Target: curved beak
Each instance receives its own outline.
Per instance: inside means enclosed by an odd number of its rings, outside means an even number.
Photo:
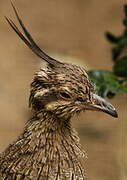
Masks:
[[[87,104],[85,108],[88,110],[99,111],[105,112],[106,113],[116,118],[118,117],[117,111],[115,109],[111,104],[101,97],[96,94],[93,94],[93,103],[89,104]]]

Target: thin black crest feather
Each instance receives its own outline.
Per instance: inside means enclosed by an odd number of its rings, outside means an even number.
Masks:
[[[53,66],[57,66],[59,64],[64,64],[61,62],[56,60],[49,56],[41,49],[40,48],[35,42],[30,34],[24,25],[20,17],[19,16],[17,11],[13,3],[12,2],[11,0],[11,4],[15,13],[17,19],[24,33],[25,34],[21,33],[21,32],[11,19],[6,17],[5,15],[6,22],[7,21],[11,27],[16,33],[23,41],[37,56],[49,63],[49,65]]]

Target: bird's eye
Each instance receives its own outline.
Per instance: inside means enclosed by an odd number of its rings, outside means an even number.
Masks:
[[[71,99],[71,95],[67,92],[62,91],[61,93],[60,91],[60,97],[65,100],[70,100]]]

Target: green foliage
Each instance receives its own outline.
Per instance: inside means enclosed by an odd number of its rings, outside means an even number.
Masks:
[[[111,98],[115,95],[121,93],[127,92],[127,86],[124,86],[123,83],[120,82],[118,78],[113,72],[101,70],[91,70],[89,71],[88,72],[89,76],[90,76],[92,81],[95,85],[95,89],[98,93],[100,96],[105,97]]]
[[[125,78],[123,77],[127,77],[127,56],[123,57],[118,59],[120,60],[116,61],[116,63],[114,65],[113,70],[116,75]]]
[[[105,97],[111,98],[120,93],[127,93],[127,5],[124,6],[125,19],[123,20],[123,24],[125,27],[125,28],[122,34],[118,36],[111,34],[113,33],[107,32],[106,34],[106,38],[107,38],[109,42],[113,44],[112,53],[112,59],[114,63],[112,70],[112,72],[104,70],[92,70],[88,71],[89,75],[91,78],[95,85],[95,90],[97,91],[100,96]]]
[[[121,35],[117,36],[109,32],[106,33],[106,37],[109,42],[115,45],[114,46],[112,49],[112,59],[114,60],[114,64],[119,58],[120,56],[121,58],[121,54],[123,57],[123,53],[124,51],[127,47],[127,5],[124,6],[124,10],[125,18],[123,20],[123,24],[125,28],[124,29]]]
[[[127,30],[125,30],[122,35],[117,37],[114,35],[108,32],[107,31],[106,36],[109,42],[115,45],[114,46],[112,49],[112,58],[114,62],[115,63],[119,57],[123,52],[125,48],[127,45]]]

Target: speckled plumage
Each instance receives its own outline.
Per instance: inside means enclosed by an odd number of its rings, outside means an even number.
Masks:
[[[22,34],[12,20],[7,18],[6,19],[13,29],[31,50],[37,55],[48,63],[48,65],[45,69],[41,69],[35,74],[33,82],[31,84],[29,103],[33,113],[33,117],[27,121],[23,131],[16,141],[7,147],[4,152],[0,154],[0,180],[87,180],[85,172],[81,162],[82,158],[86,158],[86,154],[80,146],[78,135],[71,125],[71,117],[75,114],[85,110],[96,110],[105,112],[117,118],[117,114],[113,106],[97,95],[95,93],[88,76],[84,69],[78,66],[61,62],[50,57],[40,49],[26,29],[18,15],[16,10],[12,3],[12,5],[20,25],[22,27],[24,34]]]

